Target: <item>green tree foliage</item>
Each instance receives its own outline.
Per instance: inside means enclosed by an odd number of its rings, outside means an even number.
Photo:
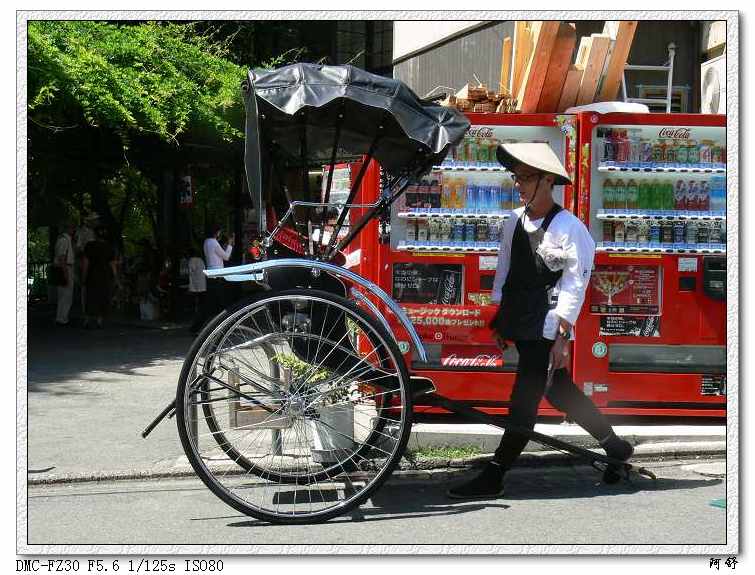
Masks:
[[[28,146],[29,230],[49,225],[53,238],[57,224],[67,216],[78,220],[86,211],[98,213],[117,243],[127,250],[134,242],[146,237],[165,248],[158,215],[162,209],[160,186],[164,184],[164,174],[197,163],[211,164],[218,173],[227,174],[241,159],[243,136],[243,105],[239,89],[247,71],[228,57],[232,39],[201,28],[199,23],[63,21],[34,21],[28,23]]]
[[[239,88],[245,74],[244,68],[233,63],[225,57],[225,45],[195,32],[195,25],[151,22],[135,24],[88,21],[35,21],[28,25],[28,99],[30,120],[53,131],[85,125],[113,130],[126,147],[133,134],[153,134],[165,142],[179,143],[181,137],[194,130],[214,133],[226,142],[242,138],[240,117],[242,110]]]

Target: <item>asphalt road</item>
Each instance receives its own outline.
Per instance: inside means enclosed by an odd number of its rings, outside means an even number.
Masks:
[[[545,545],[594,544],[613,545],[726,544],[726,511],[710,504],[726,495],[725,477],[701,475],[691,461],[670,461],[646,465],[658,475],[658,481],[643,479],[611,486],[601,484],[597,473],[590,467],[521,468],[509,473],[507,492],[500,500],[460,502],[445,498],[448,481],[413,482],[392,479],[358,510],[324,524],[297,526],[271,525],[240,514],[212,495],[197,479],[98,482],[28,487],[28,544],[33,545],[145,544],[158,545],[369,544],[450,544],[467,545],[536,544]]]

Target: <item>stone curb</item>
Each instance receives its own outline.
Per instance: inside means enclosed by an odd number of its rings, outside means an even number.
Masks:
[[[175,479],[197,477],[194,471],[188,463],[184,466],[177,466],[171,469],[110,472],[96,472],[73,474],[48,475],[44,477],[28,477],[27,486],[38,486],[113,481],[160,479]],[[484,454],[462,459],[419,459],[413,467],[404,457],[390,477],[389,481],[427,481],[437,479],[444,479],[461,474],[470,469],[481,466],[492,458],[492,454]],[[726,456],[726,443],[721,441],[647,443],[636,446],[633,460],[638,462],[645,461],[662,461],[669,458],[684,459],[696,456]],[[517,461],[517,466],[528,467],[571,465],[582,461],[573,455],[555,451],[524,452]]]

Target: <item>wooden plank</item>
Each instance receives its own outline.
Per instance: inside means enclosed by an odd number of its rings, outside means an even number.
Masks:
[[[557,108],[556,112],[562,112],[574,105],[579,90],[584,69],[579,65],[572,65],[568,70]]]
[[[616,99],[619,90],[624,68],[626,64],[638,23],[637,21],[621,21],[619,23],[613,48],[610,55],[607,59],[605,73],[600,86],[597,101],[612,101]]]
[[[561,22],[552,52],[550,62],[541,93],[540,100],[537,107],[537,112],[555,112],[557,108],[569,68],[576,43],[576,33],[575,24]]]
[[[585,36],[580,38],[580,42],[575,60],[575,65],[580,67],[584,69],[588,58],[592,40],[592,36]]]
[[[514,66],[511,87],[512,94],[517,94],[521,85],[522,75],[527,61],[528,61],[531,49],[531,32],[530,23],[523,21],[517,21],[515,31],[515,46],[513,58]]]
[[[608,35],[596,34],[591,35],[592,40],[579,91],[577,95],[576,105],[583,105],[592,103],[595,98],[598,83],[604,64],[610,41]]]
[[[512,51],[512,41],[510,37],[505,37],[502,44],[502,51],[501,70],[499,91],[507,94],[511,93],[510,83],[511,77]]]
[[[530,60],[527,65],[518,94],[519,110],[524,113],[532,113],[537,111],[538,104],[549,65],[552,52],[558,32],[560,21],[542,21],[534,38],[534,46]]]

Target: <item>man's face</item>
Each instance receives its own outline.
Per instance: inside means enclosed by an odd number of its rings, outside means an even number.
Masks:
[[[514,182],[519,192],[522,201],[525,205],[530,202],[534,196],[537,188],[542,179],[543,173],[528,166],[520,166],[514,168],[512,171]]]

